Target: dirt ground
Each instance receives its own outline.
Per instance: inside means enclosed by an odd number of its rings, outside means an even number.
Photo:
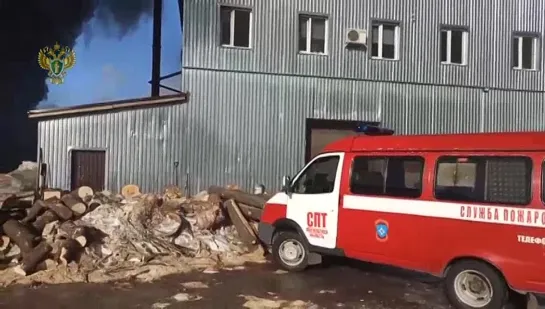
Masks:
[[[78,283],[51,285],[13,286],[0,291],[0,308],[59,308],[97,309],[102,308],[189,308],[209,308],[213,309],[228,308],[349,308],[376,309],[444,309],[449,308],[440,289],[440,284],[438,280],[398,270],[361,263],[353,263],[310,269],[302,273],[287,273],[278,270],[271,264],[229,268],[216,273],[196,272],[169,276],[151,283],[138,283],[130,281],[111,283]]]
[[[77,309],[146,308],[152,309],[173,308],[232,309],[239,308],[262,309],[274,308],[301,309],[340,308],[377,309],[445,309],[450,308],[443,294],[441,282],[436,278],[388,267],[356,262],[336,261],[333,265],[316,267],[300,273],[288,273],[279,270],[270,263],[264,264],[253,264],[223,269],[222,271],[199,271],[167,276],[154,282],[140,283],[133,281],[126,281],[113,283],[76,283],[51,285],[35,284],[30,286],[14,285],[0,290],[0,309],[31,309],[36,308]],[[524,308],[523,304],[514,304],[505,309]]]

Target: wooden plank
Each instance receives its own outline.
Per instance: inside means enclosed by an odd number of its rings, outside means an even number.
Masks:
[[[262,209],[248,205],[242,204],[243,203],[238,203],[238,205],[245,218],[249,220],[257,221],[259,222],[263,211]]]
[[[252,227],[249,223],[244,216],[237,203],[233,199],[229,199],[225,204],[230,218],[237,231],[240,238],[242,242],[248,245],[253,245],[257,244],[257,237]]]

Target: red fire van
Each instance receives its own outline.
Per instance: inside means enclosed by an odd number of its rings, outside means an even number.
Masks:
[[[545,133],[501,133],[411,136],[400,136],[378,129],[373,136],[363,135],[344,138],[329,145],[306,165],[293,179],[285,176],[283,192],[276,194],[266,203],[259,228],[260,239],[271,246],[275,261],[283,268],[292,271],[301,271],[311,264],[320,263],[322,255],[336,255],[376,263],[392,265],[444,277],[447,295],[452,304],[459,309],[477,308],[500,309],[508,300],[510,290],[528,295],[530,302],[540,302],[545,288]]]

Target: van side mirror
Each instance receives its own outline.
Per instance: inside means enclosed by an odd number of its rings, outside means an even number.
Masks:
[[[290,183],[291,185],[291,180],[289,176],[283,176],[282,181],[282,191],[287,194],[289,194],[291,192],[291,188]]]

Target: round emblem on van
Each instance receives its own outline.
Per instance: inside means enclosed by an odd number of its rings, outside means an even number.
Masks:
[[[386,241],[388,238],[389,231],[389,227],[388,223],[384,220],[378,220],[375,222],[376,234],[377,240],[382,241]]]

